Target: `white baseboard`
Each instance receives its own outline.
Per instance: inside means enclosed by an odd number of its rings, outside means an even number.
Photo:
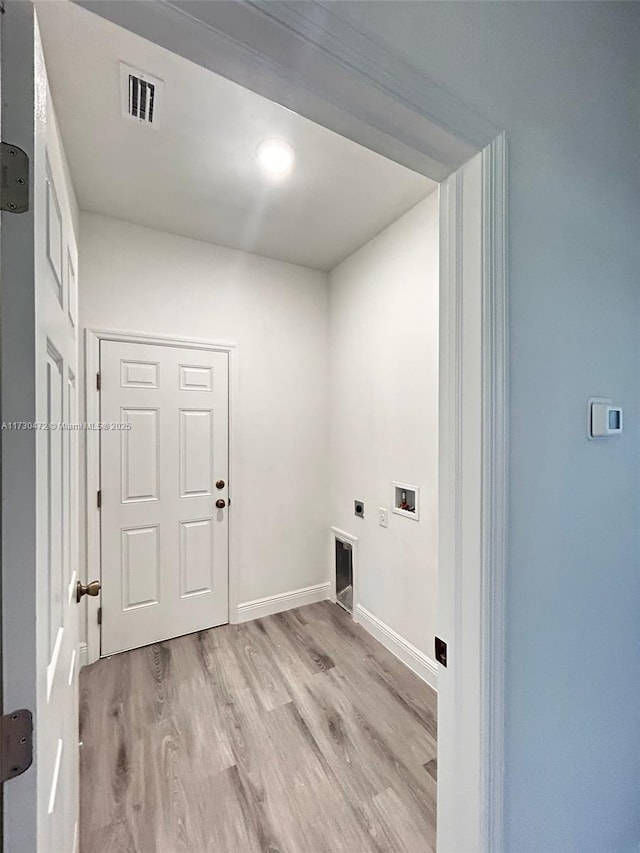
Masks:
[[[88,648],[87,643],[81,643],[79,647],[79,669],[87,665],[88,665]]]
[[[404,638],[380,620],[365,608],[358,604],[355,610],[355,619],[375,638],[419,677],[437,691],[438,673],[437,663],[419,650]]]
[[[237,605],[235,622],[239,623],[271,615],[291,609],[325,600],[330,599],[330,583],[328,582],[247,602]]]

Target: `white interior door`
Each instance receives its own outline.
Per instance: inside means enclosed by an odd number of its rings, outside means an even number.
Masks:
[[[74,850],[78,842],[78,611],[76,589],[78,577],[77,505],[78,441],[73,425],[77,423],[76,377],[77,373],[77,333],[75,323],[77,252],[65,184],[62,158],[53,124],[51,98],[47,87],[47,110],[36,115],[36,147],[33,172],[36,239],[36,400],[37,422],[45,422],[46,428],[36,430],[37,502],[37,559],[40,588],[48,591],[41,599],[41,625],[48,625],[39,635],[40,660],[46,664],[37,732],[37,745],[42,784],[39,791],[41,826],[39,850]],[[46,75],[40,45],[36,38],[36,66],[40,82],[46,86]]]
[[[228,617],[228,353],[178,347],[102,340],[100,347],[100,419],[107,428],[101,431],[101,507],[102,615],[101,650],[102,656],[227,623]]]
[[[78,609],[75,597],[77,574],[77,434],[65,426],[76,421],[77,338],[74,318],[77,253],[62,161],[39,36],[31,4],[7,4],[2,33],[3,130],[30,155],[30,210],[22,214],[3,213],[2,274],[3,295],[2,348],[3,490],[3,634],[6,666],[4,675],[5,701],[34,711],[35,764],[28,772],[7,784],[5,808],[5,851],[75,851],[78,841]]]

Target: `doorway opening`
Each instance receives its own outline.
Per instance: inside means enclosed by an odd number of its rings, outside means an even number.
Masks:
[[[235,377],[230,377],[232,387],[238,392],[238,400],[231,403],[229,453],[231,458],[229,483],[234,488],[234,521],[231,516],[230,506],[222,507],[228,509],[226,526],[229,528],[229,566],[238,565],[244,570],[235,574],[231,568],[228,601],[231,625],[219,629],[219,646],[200,637],[202,630],[184,641],[172,640],[169,648],[162,641],[126,654],[97,661],[99,644],[96,644],[105,615],[93,600],[86,612],[86,645],[80,649],[79,663],[92,662],[95,665],[85,673],[88,682],[92,671],[95,690],[105,687],[112,691],[107,702],[135,702],[141,696],[133,689],[134,680],[123,677],[123,667],[131,672],[146,673],[177,699],[186,683],[182,675],[176,680],[171,678],[171,672],[189,673],[189,667],[175,666],[181,660],[183,664],[197,648],[200,665],[204,664],[205,674],[224,673],[221,676],[233,690],[225,694],[229,698],[238,695],[237,690],[256,708],[275,713],[281,707],[290,709],[269,718],[286,739],[291,723],[290,705],[293,703],[299,713],[305,694],[296,692],[306,682],[302,671],[299,680],[286,678],[284,686],[277,676],[282,676],[283,661],[286,668],[306,660],[306,665],[315,667],[314,675],[327,675],[327,679],[314,681],[315,686],[339,677],[340,669],[350,670],[348,657],[340,658],[341,651],[347,651],[351,642],[356,644],[350,650],[362,659],[369,659],[375,669],[388,673],[395,671],[387,685],[407,702],[410,696],[417,718],[422,720],[423,730],[416,738],[409,736],[407,742],[429,744],[434,754],[421,764],[428,778],[435,782],[435,707],[426,700],[425,684],[417,688],[414,676],[400,666],[398,659],[416,672],[423,666],[420,676],[428,682],[429,676],[444,675],[446,710],[451,711],[452,684],[459,682],[462,672],[473,669],[484,674],[488,657],[486,645],[482,645],[477,661],[468,654],[467,635],[455,620],[449,627],[459,642],[457,659],[466,663],[459,671],[452,672],[453,679],[447,678],[448,673],[438,673],[436,666],[429,673],[429,656],[419,647],[423,639],[414,642],[401,634],[379,615],[381,611],[392,614],[386,618],[393,621],[397,590],[403,590],[403,572],[412,565],[412,559],[392,560],[393,577],[383,575],[383,582],[372,582],[363,572],[352,578],[354,621],[359,621],[366,630],[356,627],[335,605],[325,603],[332,598],[332,563],[328,564],[324,542],[327,530],[336,522],[353,531],[353,524],[364,525],[359,528],[359,567],[369,566],[382,555],[381,564],[390,562],[378,547],[384,540],[379,538],[395,528],[403,537],[412,537],[418,534],[405,532],[423,530],[424,520],[434,515],[434,506],[430,506],[426,485],[428,479],[411,470],[412,462],[399,463],[396,460],[388,471],[375,473],[380,483],[379,489],[358,488],[362,477],[347,464],[337,467],[339,471],[346,473],[345,482],[336,488],[328,466],[322,466],[323,455],[315,451],[323,442],[338,459],[343,448],[344,439],[349,437],[349,426],[354,425],[353,446],[359,449],[365,438],[379,438],[371,427],[384,421],[402,440],[392,444],[410,444],[413,436],[414,420],[394,402],[372,393],[371,377],[383,376],[386,368],[393,365],[398,376],[398,364],[406,370],[404,400],[412,400],[411,381],[417,373],[416,364],[419,363],[410,345],[410,335],[404,334],[400,345],[385,349],[389,339],[376,328],[373,335],[377,339],[378,347],[363,347],[361,338],[353,349],[353,331],[362,332],[362,322],[352,324],[346,336],[340,327],[334,328],[341,342],[347,341],[343,349],[343,358],[336,360],[337,369],[356,367],[356,383],[347,369],[343,370],[358,393],[364,390],[364,397],[374,403],[375,415],[362,425],[351,418],[346,426],[331,436],[321,430],[314,432],[323,423],[322,370],[315,374],[309,370],[309,360],[317,359],[316,369],[324,362],[328,337],[314,334],[307,314],[301,323],[300,310],[312,307],[315,314],[323,301],[318,294],[323,292],[316,275],[305,275],[305,286],[286,277],[282,264],[324,273],[324,307],[331,304],[332,295],[339,298],[349,293],[352,297],[358,288],[351,286],[364,266],[366,279],[367,273],[380,267],[375,258],[369,269],[359,253],[366,245],[369,254],[375,255],[382,241],[370,236],[366,243],[354,247],[335,266],[307,266],[298,260],[274,258],[270,250],[258,247],[259,241],[279,219],[271,214],[267,203],[270,193],[260,193],[250,198],[250,206],[257,215],[245,220],[242,247],[223,245],[202,234],[190,237],[156,218],[152,222],[136,213],[134,204],[129,200],[126,215],[108,207],[108,212],[96,212],[94,202],[86,200],[93,194],[85,179],[98,174],[107,179],[102,188],[104,199],[109,197],[109,183],[116,176],[122,179],[123,170],[95,168],[101,146],[77,145],[82,130],[67,117],[74,114],[69,110],[65,119],[64,97],[72,91],[73,74],[62,74],[63,85],[56,84],[55,62],[65,53],[50,45],[56,41],[51,34],[56,25],[51,24],[47,35],[46,11],[42,12],[45,51],[54,99],[50,102],[48,129],[51,129],[51,136],[46,139],[52,157],[55,161],[53,178],[61,186],[67,184],[77,191],[80,188],[82,214],[69,205],[73,231],[80,222],[81,256],[78,266],[61,273],[62,306],[66,305],[65,284],[80,277],[79,330],[85,330],[85,352],[82,354],[80,371],[84,373],[85,412],[96,403],[89,389],[102,393],[102,354],[98,351],[98,368],[95,386],[89,332],[99,339],[108,339],[110,335],[145,335],[157,341],[169,339],[188,348],[221,340],[211,326],[234,314],[234,299],[247,285],[242,272],[251,282],[251,293],[255,298],[262,292],[273,310],[262,317],[262,325],[251,316],[249,299],[240,314],[251,318],[251,335],[243,328],[243,339],[238,350],[243,355]],[[480,400],[484,403],[465,420],[466,425],[480,420],[480,410],[483,418],[490,421],[495,418],[496,408],[486,407],[483,398],[473,396],[475,377],[463,371],[458,363],[457,373],[448,360],[455,348],[461,346],[461,336],[478,329],[477,317],[486,315],[481,311],[464,313],[465,324],[455,327],[456,318],[461,317],[460,304],[467,298],[467,285],[485,281],[484,277],[474,278],[479,267],[477,253],[473,259],[473,275],[468,274],[469,267],[455,266],[468,252],[464,241],[457,247],[456,242],[463,233],[473,235],[473,251],[484,239],[491,240],[496,229],[496,218],[486,219],[478,216],[484,194],[495,190],[496,164],[502,154],[496,145],[467,171],[463,170],[458,177],[444,184],[440,199],[432,191],[378,232],[398,236],[394,224],[419,208],[422,214],[423,201],[435,201],[435,222],[457,222],[457,218],[465,214],[469,199],[474,199],[473,215],[468,215],[464,230],[446,227],[441,235],[444,253],[442,268],[446,270],[445,278],[455,283],[452,291],[439,294],[445,297],[441,315],[445,319],[443,328],[452,334],[445,347],[445,368],[440,368],[453,379],[454,390],[458,388],[459,396],[451,401],[445,396],[445,415],[441,418],[441,428],[433,431],[443,436],[442,423],[450,423],[460,418],[459,407],[469,398],[474,405]],[[118,489],[103,494],[100,488],[94,506],[91,484],[96,470],[100,479],[105,471],[101,470],[102,440],[92,443],[88,433],[84,438],[84,450],[87,452],[86,476],[81,495],[81,506],[86,509],[88,532],[79,563],[101,572],[101,581],[107,582],[115,576],[105,565],[101,551],[95,560],[95,546],[103,533],[101,514],[106,500],[127,503],[162,502],[161,495],[166,495],[162,482],[167,478],[164,474],[159,478],[165,453],[159,453],[158,431],[148,428],[147,440],[139,442],[137,449],[120,439]],[[164,524],[165,517],[170,519],[169,527],[181,520],[163,515],[160,524],[146,518],[128,522],[120,527],[120,549],[114,548],[116,569],[126,579],[128,597],[121,595],[117,605],[122,610],[150,610],[159,603],[156,592],[162,588],[162,562],[165,557],[159,528]],[[448,442],[437,458],[448,473],[453,465],[456,474],[449,492],[455,495],[456,484],[464,481],[466,488],[464,499],[469,503],[465,517],[468,517],[468,509],[475,511],[479,504],[478,494],[488,495],[489,515],[483,514],[483,519],[489,518],[492,525],[499,514],[500,489],[488,492],[484,475],[486,461],[492,476],[505,474],[500,449],[493,456],[482,455],[483,467],[475,469],[470,479],[460,473],[475,464],[482,436],[495,433],[486,430],[476,430],[475,444],[462,441],[465,432],[455,429],[450,433],[454,440]],[[168,114],[162,110],[162,98],[166,107],[169,88],[161,75],[152,73],[156,69],[133,57],[130,66],[135,72],[136,83],[128,91],[137,93],[122,120],[133,122],[132,127],[142,131],[140,112],[144,113],[145,132],[152,112],[159,131]],[[178,565],[172,579],[187,578],[188,582],[178,593],[178,600],[189,594],[201,594],[207,590],[197,584],[192,585],[190,566],[202,575],[202,553],[207,552],[201,536],[199,544],[192,548],[182,531],[178,541]],[[206,453],[201,453],[206,441],[198,445],[197,458],[203,458],[202,470],[188,461],[188,454],[182,452],[188,441],[177,448],[178,493],[187,481],[199,483],[192,491],[188,485],[182,491],[191,497],[211,497],[213,478],[203,487],[203,473],[210,473]],[[223,761],[234,759],[228,766],[220,768],[224,785],[238,773],[242,784],[242,775],[248,768],[237,765],[239,745],[230,743],[223,726],[205,738],[193,738],[189,732],[181,738],[181,747],[198,751],[204,743],[211,744],[215,740],[215,732],[223,734],[217,745]],[[423,829],[415,834],[416,849],[432,849],[435,843],[435,786],[429,796],[422,796],[429,784],[421,775],[418,785],[423,787],[419,802],[407,800],[403,807],[410,812],[410,801],[418,807],[419,815],[414,819],[423,821]],[[149,367],[154,364],[151,352],[148,359],[120,359],[119,369],[112,374],[119,378],[121,388],[124,381],[137,390],[158,391],[158,373],[149,379]],[[440,530],[446,530],[445,547],[440,549],[440,565],[448,564],[452,557],[456,572],[448,582],[445,599],[456,590],[462,576],[468,584],[469,576],[461,574],[462,561],[460,552],[449,553],[450,529],[463,524],[459,510],[462,508],[454,502],[452,514],[447,514],[447,525],[440,525]],[[124,436],[125,429],[119,427],[130,424],[132,434],[134,426],[162,420],[161,404],[149,400],[119,406],[122,419],[116,428]],[[61,756],[71,754],[59,746],[53,764],[55,781],[62,780],[61,789],[65,789],[65,814],[56,819],[56,839],[66,838],[72,846],[75,830],[67,831],[65,821],[74,817],[72,786],[69,785],[66,771],[61,775]],[[472,752],[480,743],[480,734],[489,721],[478,710],[481,707],[472,701],[465,709],[470,723],[466,736],[456,740],[457,755],[450,753],[447,759],[463,756],[465,742],[471,745]],[[142,192],[138,186],[135,196],[142,201],[145,216],[165,212],[167,205],[162,202],[156,175],[175,176],[175,170],[155,170],[156,184],[149,181]],[[384,795],[374,803],[377,817],[388,832],[397,832],[390,815],[398,813],[397,794],[393,798],[394,784],[388,784]],[[314,250],[309,241],[292,239],[293,226],[271,230],[270,240],[298,251]],[[254,458],[259,462],[243,477],[233,462],[234,453],[238,459],[248,459],[252,442],[257,435],[267,436],[268,442]],[[151,152],[162,150],[162,142],[153,146],[143,143],[137,153],[133,144],[127,152],[132,162],[153,166]],[[124,831],[121,821],[116,817],[108,827],[103,825],[86,829],[95,840]],[[275,546],[282,544],[282,532],[288,533],[287,546],[294,542],[299,559],[293,565],[281,560],[283,551]],[[290,477],[304,471],[306,463],[313,459],[320,462],[313,471],[316,479],[302,487]],[[179,414],[189,413],[194,415],[192,423],[206,423],[207,404],[195,404],[190,410],[180,403]],[[274,341],[290,347],[292,340],[298,348],[294,359],[287,359],[286,346],[276,353],[276,371],[266,355],[273,353],[270,347]],[[279,654],[260,660],[253,656],[264,641],[259,636],[274,631],[269,640],[268,651],[279,650]],[[127,574],[122,571],[127,564],[151,567],[139,589],[132,586],[139,579],[133,571]],[[474,584],[485,570],[485,560],[500,548],[499,538],[494,534],[490,548],[482,551],[481,573],[473,578]],[[494,360],[477,359],[475,363],[493,378],[501,373]],[[345,712],[343,693],[334,694],[333,699],[340,718],[349,722],[355,716]],[[455,761],[446,764],[445,791],[449,797],[444,817],[451,818],[451,788],[446,788]],[[262,366],[260,381],[248,385],[246,364]],[[203,183],[203,162],[190,151],[189,165],[195,166],[192,172]],[[279,266],[270,266],[271,276],[260,276],[255,258],[267,259]],[[190,517],[185,523],[212,530],[211,517]],[[410,767],[413,781],[420,775],[415,765],[417,755],[403,755],[400,760]],[[195,229],[195,223],[209,227],[217,217],[210,213],[192,218],[192,226]],[[256,485],[260,477],[266,477],[271,490],[266,501],[263,494],[257,495]],[[261,517],[261,536],[249,535],[248,519]],[[144,829],[162,831],[164,822],[149,812],[149,822]],[[298,537],[300,530],[316,529],[310,518],[321,520],[316,537]],[[198,269],[207,268],[208,288],[193,288],[199,279]],[[461,716],[444,714],[449,733],[455,731]],[[171,389],[180,388],[181,371],[169,370]],[[171,719],[189,723],[180,715],[185,708],[180,704],[172,706]],[[327,298],[326,275],[339,268],[339,281],[335,281],[333,290],[330,282]],[[374,209],[372,188],[379,185],[375,181],[368,185],[367,212]],[[491,383],[482,385],[484,394],[487,388],[501,404],[505,400]],[[161,328],[166,318],[162,318],[162,312],[171,307],[171,331]],[[354,312],[359,321],[367,317],[367,299]],[[396,483],[412,483],[416,488],[401,490],[399,504],[396,496]],[[48,798],[49,814],[60,799],[55,796],[56,784]],[[269,417],[273,397],[277,397],[279,413],[276,419]],[[263,331],[259,346],[248,348],[254,332]],[[297,648],[290,647],[287,654],[286,639],[295,636],[301,642]],[[187,367],[191,371],[207,367],[190,361],[177,367]],[[490,274],[486,280],[494,283],[495,256],[488,266]],[[300,395],[297,383],[303,375],[308,394]],[[371,684],[361,685],[357,694],[362,702]],[[260,552],[260,561],[255,561],[246,555],[255,547]],[[355,845],[361,842],[362,823],[354,830]],[[58,137],[53,103],[58,111],[62,132]],[[391,781],[381,767],[377,784]],[[279,580],[280,591],[274,593],[270,585],[276,575]],[[399,849],[407,849],[407,838],[401,834],[398,840]],[[302,609],[321,602],[321,608],[307,614]],[[196,669],[192,684],[198,683],[203,676],[201,669]],[[375,535],[369,543],[370,528],[363,526],[374,521]],[[238,403],[251,401],[244,417]],[[478,611],[486,612],[487,603],[481,595]],[[81,39],[82,49],[90,50],[91,39]],[[370,709],[376,709],[379,694],[367,703]],[[374,355],[369,364],[357,358],[363,354]],[[451,749],[451,738],[444,738],[445,755]],[[128,825],[124,832],[138,832],[140,825]],[[495,326],[496,312],[488,314],[495,328],[500,325],[500,316]],[[318,650],[315,636],[323,636],[324,646]],[[259,835],[266,828],[264,823],[252,828]],[[481,310],[485,294],[472,305]],[[444,614],[444,624],[452,613],[448,603]],[[49,207],[49,216],[55,222],[55,204]],[[485,345],[485,337],[472,337],[473,342]],[[104,707],[104,703],[89,703],[94,711]],[[172,216],[179,207],[179,194],[176,194]],[[322,580],[318,581],[314,571],[322,566]],[[384,357],[381,370],[375,359],[381,353]],[[154,747],[136,744],[151,755]],[[344,184],[337,180],[329,185],[335,190]],[[262,148],[262,143],[276,139],[276,137],[263,138],[256,148]],[[370,635],[378,639],[381,645],[371,646]],[[354,499],[361,511],[352,516]],[[474,803],[468,814],[481,814]],[[296,306],[296,311],[288,311],[290,297]],[[398,318],[390,314],[393,328],[397,328]],[[376,468],[368,459],[365,464],[366,471]],[[317,488],[324,476],[328,489]],[[132,181],[121,182],[120,187],[132,188]],[[283,465],[286,450],[292,464]],[[269,562],[275,553],[281,558],[275,564]],[[487,793],[481,786],[477,793],[484,799]],[[189,431],[184,427],[181,435],[178,431],[179,442]],[[279,575],[270,571],[272,565],[278,565]],[[180,331],[185,328],[185,317],[190,325],[187,333]],[[285,318],[285,331],[276,321]],[[147,99],[153,99],[153,110],[148,109]],[[186,704],[192,710],[194,693]],[[92,59],[98,60],[101,51],[94,51]],[[335,222],[332,217],[326,217],[322,224]],[[305,236],[314,235],[314,229],[307,228]],[[126,492],[122,483],[136,487]],[[155,576],[156,590],[148,586]],[[499,533],[499,525],[490,528],[492,533]],[[228,117],[237,114],[233,109],[224,114]],[[116,137],[119,132],[114,125],[110,130]],[[303,297],[314,294],[308,305]],[[284,638],[279,630],[288,624]],[[240,683],[231,686],[228,681],[240,679]],[[497,731],[491,719],[488,730]],[[215,295],[213,303],[206,302],[213,292]],[[175,498],[176,490],[169,490],[169,497]],[[346,230],[343,219],[341,224],[341,236]],[[486,535],[485,527],[480,527],[482,539]],[[235,660],[229,669],[222,664]],[[308,828],[318,824],[313,821],[304,825]],[[461,768],[463,777],[470,763]],[[134,309],[142,307],[142,312],[136,316]],[[361,781],[371,782],[371,776],[365,776]],[[464,351],[463,361],[468,358],[468,348]],[[301,415],[304,429],[298,430]],[[123,324],[118,320],[119,315],[127,319]],[[391,281],[403,282],[403,275]],[[269,741],[269,727],[263,733]],[[317,563],[309,554],[318,554]],[[98,396],[98,416],[102,405]],[[223,281],[226,287],[219,290],[219,283]],[[438,310],[430,312],[437,320]],[[418,492],[421,498],[418,518]],[[94,584],[86,585],[87,589],[96,589]],[[465,545],[464,557],[471,549]],[[174,258],[179,258],[178,273]],[[288,297],[283,299],[283,284]],[[54,8],[56,16],[63,7]],[[397,188],[398,182],[395,179],[390,183]],[[332,162],[345,163],[340,157]],[[482,229],[491,222],[486,234]],[[47,244],[49,250],[53,244],[50,238]],[[316,552],[313,543],[321,543]],[[484,825],[478,831],[487,834]],[[180,158],[175,159],[175,165],[183,162]],[[208,246],[218,246],[214,253]],[[168,254],[175,256],[168,264]],[[38,767],[39,779],[44,769]],[[154,492],[154,475],[158,488]],[[291,578],[296,579],[297,586],[292,585]],[[411,491],[416,502],[409,500]],[[465,183],[465,194],[459,188]],[[189,649],[195,638],[196,647]],[[90,763],[90,750],[85,754]],[[329,348],[332,355],[338,348]],[[464,381],[471,381],[467,390]],[[438,388],[432,396],[438,398]],[[384,657],[390,651],[394,657]],[[260,676],[266,672],[266,682]],[[193,475],[183,477],[184,471]],[[118,314],[119,309],[124,309],[123,315]],[[347,454],[347,462],[354,454]],[[377,650],[367,653],[365,648]],[[321,696],[316,696],[317,701],[323,701]],[[90,123],[93,129],[99,123]],[[497,315],[504,306],[498,306]],[[489,797],[498,795],[489,791]],[[300,825],[291,829],[300,831]],[[57,196],[52,190],[49,197]],[[109,462],[103,466],[110,470]],[[150,588],[152,594],[145,599]],[[133,713],[130,703],[128,713]],[[334,490],[330,501],[327,497]],[[394,802],[387,802],[389,795]]]
[[[79,212],[78,297],[87,416],[110,428],[86,434],[87,580],[100,579],[101,595],[88,603],[84,659],[95,671],[82,671],[80,848],[101,841],[95,799],[109,782],[109,770],[92,760],[93,744],[110,739],[112,724],[98,710],[116,699],[105,685],[127,685],[121,716],[125,738],[133,737],[133,707],[154,718],[152,696],[144,700],[126,673],[134,666],[143,683],[162,661],[159,690],[191,695],[201,675],[193,652],[199,636],[233,703],[252,687],[265,711],[292,704],[310,730],[343,789],[371,788],[363,803],[390,788],[410,815],[406,834],[391,824],[381,803],[373,803],[374,819],[398,848],[427,853],[435,846],[436,775],[424,771],[436,763],[436,666],[431,648],[437,627],[439,184],[71,4],[42,9],[39,15],[52,105]],[[406,755],[391,730],[378,732],[391,752],[375,759],[376,773],[342,762],[314,716],[328,703],[326,712],[341,718],[352,749],[374,743],[365,732],[393,726],[417,743]],[[333,844],[340,831],[335,820],[319,828],[275,784],[269,798],[296,846]],[[222,718],[196,746],[223,774],[210,784],[216,797],[231,765],[246,773],[258,754],[242,756],[227,721]],[[133,799],[114,809],[115,821],[134,837],[146,821],[149,843],[170,845],[181,816],[163,827],[153,821],[169,793],[159,781],[158,802],[144,802],[139,821],[125,815]],[[205,690],[200,710],[194,700],[171,703],[188,743],[213,711]],[[424,512],[396,513],[396,482],[420,483]],[[352,844],[363,851],[375,841],[351,797]],[[231,826],[213,829],[193,816],[195,837],[230,839]],[[311,704],[303,697],[309,666],[323,688]],[[95,101],[96,86],[104,107],[95,122],[77,122]],[[325,542],[330,528],[346,531],[329,562]],[[312,778],[318,760],[304,750],[299,757],[300,773]],[[350,655],[370,654],[372,663],[356,676]],[[416,709],[413,724],[392,696],[399,692]],[[290,719],[274,721],[273,738],[286,738]],[[377,669],[391,673],[387,694],[374,679]],[[281,759],[261,749],[262,763],[272,769]],[[358,540],[358,579],[354,584],[352,540]],[[182,683],[171,680],[173,661],[181,660]],[[143,737],[135,749],[154,751],[153,737]],[[258,620],[267,640],[258,642],[253,623]],[[386,706],[387,723],[370,715]],[[231,665],[217,650],[225,642]],[[241,713],[254,720],[251,703]]]

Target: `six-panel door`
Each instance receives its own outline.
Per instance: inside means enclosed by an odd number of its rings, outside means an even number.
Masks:
[[[78,340],[77,315],[77,251],[64,168],[38,32],[34,41],[36,74],[42,102],[36,106],[34,177],[36,328],[36,425],[36,463],[38,615],[37,619],[39,674],[36,738],[38,777],[38,850],[43,851],[77,851],[78,844],[79,734],[78,730],[79,608],[75,598],[78,575],[78,474],[77,360]]]
[[[228,356],[225,352],[103,340],[100,349],[101,469],[102,626],[101,655],[107,655],[226,623],[228,616]]]

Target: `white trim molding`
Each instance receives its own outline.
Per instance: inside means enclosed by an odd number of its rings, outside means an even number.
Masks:
[[[482,152],[483,208],[482,250],[483,264],[483,401],[482,424],[483,440],[481,604],[481,719],[483,770],[482,836],[485,850],[492,853],[504,850],[504,731],[505,709],[505,640],[506,578],[508,551],[509,365],[508,232],[507,188],[508,184],[508,156],[506,134],[501,134]]]
[[[356,621],[362,625],[372,636],[419,677],[437,691],[438,677],[438,667],[435,661],[430,658],[407,640],[379,619],[359,603],[354,611],[357,617]]]
[[[104,340],[174,347],[181,347],[228,353],[229,361],[229,500],[235,500],[233,485],[238,449],[236,435],[236,421],[238,408],[236,404],[238,367],[238,351],[235,343],[148,334],[143,332],[86,328],[84,368],[85,418],[86,422],[98,422],[100,418],[100,399],[96,384],[96,376],[100,368],[100,343]],[[85,506],[86,557],[87,573],[84,580],[97,578],[102,580],[101,563],[101,538],[100,513],[92,497],[100,488],[100,431],[87,429],[85,449],[85,481],[86,485]],[[91,664],[100,658],[100,630],[98,619],[99,597],[87,597],[87,612],[86,663]],[[238,578],[236,568],[238,564],[238,531],[230,513],[229,525],[229,617],[232,622],[237,608]]]
[[[286,611],[292,609],[330,599],[330,584],[327,582],[238,604],[236,610],[236,617],[233,621],[237,623],[245,622]]]
[[[477,850],[481,853],[499,853],[503,848],[504,732],[504,590],[507,550],[508,380],[508,315],[506,262],[506,140],[502,135],[443,183],[440,194],[441,227],[440,354],[442,380],[440,391],[440,515],[439,636],[448,644],[448,666],[439,668],[439,723],[438,850]]]

